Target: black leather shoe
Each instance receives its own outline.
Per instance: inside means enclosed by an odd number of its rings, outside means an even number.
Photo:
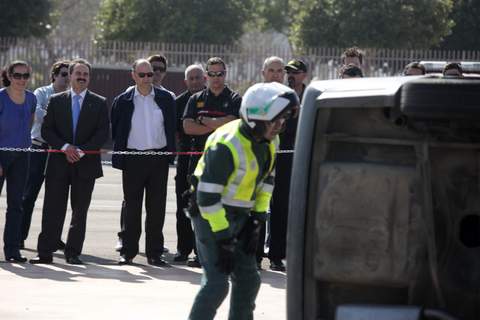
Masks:
[[[197,268],[201,268],[201,265],[199,261],[198,256],[195,256],[195,257],[187,262],[187,266],[190,267]]]
[[[153,258],[147,258],[147,260],[148,264],[156,266],[163,267],[169,266],[167,262],[166,262],[160,257],[157,257]]]
[[[7,262],[12,262],[23,263],[27,262],[28,259],[25,257],[20,255],[17,255],[13,256],[7,256],[6,259]]]
[[[270,269],[274,271],[278,271],[285,272],[286,270],[286,268],[282,260],[272,260],[270,265]]]
[[[132,259],[125,258],[127,257],[123,255],[121,255],[118,262],[119,265],[131,265],[132,263]]]
[[[52,264],[53,260],[53,257],[38,256],[38,257],[32,259],[31,258],[29,262],[32,264]]]
[[[61,240],[60,239],[57,245],[57,250],[65,251],[65,248],[66,244]]]
[[[83,261],[77,256],[69,256],[71,257],[66,257],[66,261],[68,264],[77,265],[82,265],[83,263]]]
[[[188,259],[188,255],[186,255],[181,253],[178,253],[174,256],[173,261],[176,262],[186,262]]]

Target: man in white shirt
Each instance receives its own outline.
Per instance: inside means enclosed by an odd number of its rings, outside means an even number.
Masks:
[[[162,232],[165,216],[169,161],[173,158],[162,155],[123,155],[115,154],[112,158],[113,167],[122,170],[122,181],[125,201],[124,222],[122,226],[122,246],[120,254],[119,264],[130,264],[139,251],[138,243],[141,233],[141,220],[143,198],[145,192],[146,222],[146,246],[145,250],[148,263],[157,266],[165,266],[166,262],[162,259],[164,240]],[[146,59],[139,59],[132,65],[132,77],[136,85],[115,98],[112,108],[111,120],[112,124],[112,137],[114,144],[114,151],[175,151],[175,102],[172,96],[168,91],[153,86],[153,79],[154,73],[151,65]]]
[[[165,88],[162,84],[162,82],[165,77],[167,73],[167,58],[163,55],[158,54],[150,56],[146,59],[151,64],[153,71],[153,78],[152,85],[157,88],[164,90],[168,92],[172,95],[173,99],[177,99],[175,93]],[[122,248],[123,244],[123,233],[121,230],[118,234],[118,240],[115,249],[116,251],[120,252]],[[122,229],[125,215],[125,201],[122,202],[120,225]],[[164,252],[167,253],[170,251],[164,246]],[[125,91],[128,91],[135,86],[131,86]]]

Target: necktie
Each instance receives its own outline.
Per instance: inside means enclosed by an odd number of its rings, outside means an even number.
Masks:
[[[73,134],[74,139],[75,141],[75,137],[78,120],[80,112],[80,102],[81,96],[79,95],[75,95],[73,98],[72,114]]]

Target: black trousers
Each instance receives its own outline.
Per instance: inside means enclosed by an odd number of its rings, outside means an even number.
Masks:
[[[275,171],[275,184],[273,192],[271,204],[270,227],[269,251],[268,256],[270,260],[275,260],[284,259],[286,256],[286,240],[287,236],[288,214],[289,202],[290,186],[293,156],[292,154],[280,154],[277,159],[277,163]]]
[[[189,174],[188,170],[190,158],[188,155],[179,155],[177,161],[177,167],[175,179],[176,205],[177,203],[176,218],[177,244],[177,252],[188,256],[195,248],[195,239],[191,221],[186,215],[184,211],[188,204],[188,199],[183,196],[184,192],[188,190],[190,186],[189,179],[188,181]]]
[[[141,224],[142,220],[142,206],[144,195],[145,194],[146,219],[145,223],[146,239],[145,249],[147,258],[154,258],[159,257],[163,254],[164,238],[162,232],[165,218],[168,174],[169,165],[168,158],[164,156],[148,155],[140,156],[126,156],[122,176],[122,180],[125,204],[124,211],[124,220],[122,228],[122,236],[123,246],[120,253],[130,259],[136,256],[139,250],[139,241],[142,230]]]
[[[0,162],[3,168],[3,174],[0,178],[0,195],[3,188],[4,181],[6,180],[6,190],[7,206],[3,239],[4,241],[4,252],[6,257],[15,256],[20,256],[21,227],[23,219],[22,199],[21,199],[23,190],[25,186],[26,179],[28,168],[28,154],[23,152],[10,152],[0,151]]]
[[[63,227],[66,214],[69,192],[70,190],[70,200],[72,211],[72,215],[65,248],[65,257],[77,256],[81,254],[85,237],[87,215],[95,183],[95,179],[87,179],[79,177],[78,173],[74,165],[70,165],[66,177],[58,178],[59,177],[52,178],[47,175],[45,182],[45,193],[43,210],[42,215],[42,228],[38,240],[37,248],[39,256],[46,257],[50,257],[56,251]]]
[[[31,223],[33,210],[40,190],[43,184],[45,176],[44,172],[47,157],[47,153],[32,152],[28,154],[30,160],[27,181],[23,194],[22,203],[24,215],[22,226],[22,241],[27,239]],[[32,144],[31,149],[48,149],[47,144],[43,147]]]

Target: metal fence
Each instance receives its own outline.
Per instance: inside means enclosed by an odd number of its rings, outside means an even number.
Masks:
[[[299,52],[289,47],[266,46],[254,44],[245,46],[237,45],[180,44],[168,43],[107,41],[103,43],[37,39],[0,38],[0,64],[3,65],[15,59],[22,59],[28,61],[32,66],[34,73],[31,85],[35,87],[48,83],[48,72],[51,64],[59,58],[68,58],[83,57],[90,61],[94,66],[124,69],[128,68],[135,59],[158,53],[165,54],[169,61],[169,68],[178,71],[193,63],[205,63],[208,58],[214,56],[222,57],[227,64],[227,81],[233,88],[242,91],[252,83],[261,81],[261,70],[264,59],[269,56],[275,55],[287,60],[294,56],[304,59],[310,68],[310,77],[318,79],[329,79],[336,78],[340,64],[341,48],[310,48]],[[467,61],[480,61],[480,51],[378,49],[365,48],[364,71],[365,75],[378,77],[398,74],[408,62],[420,60]]]

